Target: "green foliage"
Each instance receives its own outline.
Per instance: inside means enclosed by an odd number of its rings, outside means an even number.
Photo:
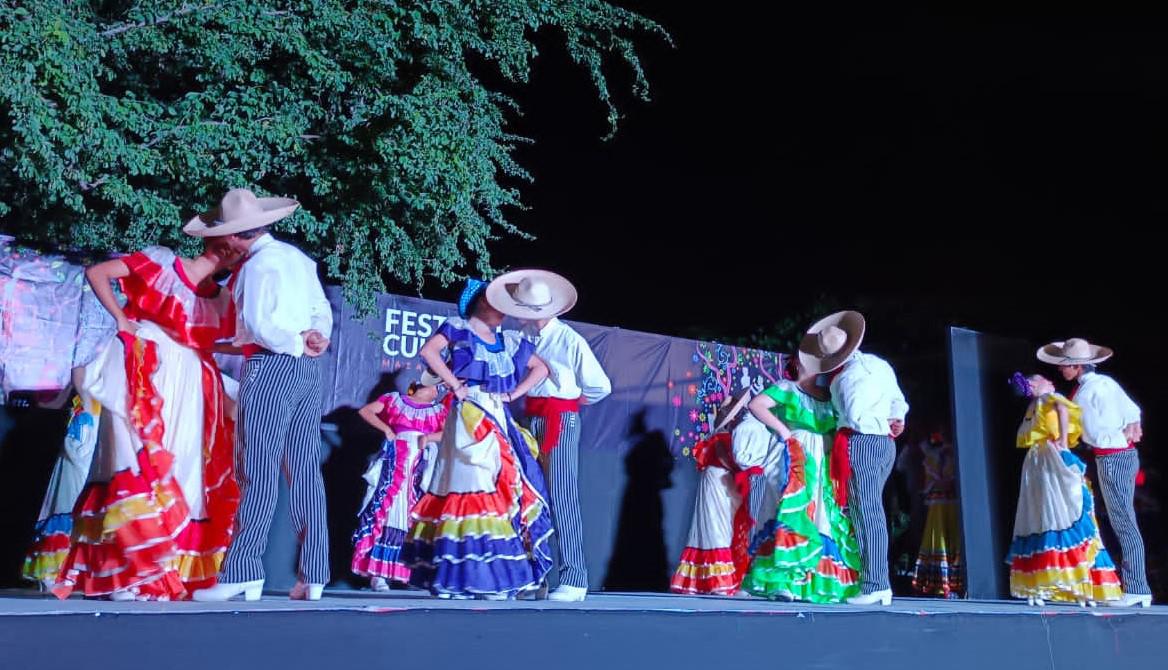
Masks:
[[[24,243],[91,251],[127,251],[158,242],[193,251],[194,243],[181,235],[181,223],[236,186],[298,198],[305,207],[279,229],[296,235],[358,305],[367,309],[389,280],[418,287],[429,277],[445,284],[468,274],[491,274],[489,242],[505,235],[525,235],[508,220],[507,211],[521,206],[518,187],[530,177],[511,155],[522,138],[507,131],[509,117],[518,112],[513,101],[483,79],[524,85],[537,54],[533,39],[540,30],[558,34],[573,60],[588,71],[614,131],[618,119],[602,64],[613,59],[632,69],[633,93],[645,99],[648,89],[632,39],[643,33],[669,38],[657,24],[600,0],[89,0],[0,1],[0,224]]]

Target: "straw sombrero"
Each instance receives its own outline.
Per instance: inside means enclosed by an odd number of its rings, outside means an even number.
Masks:
[[[1090,344],[1087,340],[1080,338],[1072,338],[1062,342],[1054,342],[1039,348],[1037,352],[1037,357],[1041,362],[1059,366],[1088,365],[1100,363],[1112,357],[1114,353],[1112,349],[1106,347]]]
[[[548,319],[561,315],[571,309],[577,301],[577,291],[567,279],[550,271],[535,269],[523,269],[506,273],[493,280],[486,289],[486,299],[491,306],[506,315],[525,320],[535,320]]]
[[[716,425],[711,433],[716,433],[720,431],[733,420],[738,415],[751,399],[751,389],[747,388],[734,397],[728,397],[721,407],[718,411],[716,417]]]
[[[417,383],[422,386],[437,386],[444,383],[442,379],[428,368],[426,368],[422,373]]]
[[[227,192],[216,209],[205,212],[190,219],[183,229],[186,234],[196,237],[222,237],[260,228],[285,218],[293,213],[299,206],[297,201],[287,198],[272,197],[258,198],[248,189],[234,189]]]
[[[857,311],[841,311],[821,319],[810,327],[800,343],[798,354],[800,362],[808,374],[820,374],[830,372],[842,366],[860,345],[864,337],[866,325],[864,317]]]

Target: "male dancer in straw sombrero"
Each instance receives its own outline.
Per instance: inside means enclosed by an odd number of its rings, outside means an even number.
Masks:
[[[327,349],[332,328],[332,312],[317,275],[315,263],[292,245],[274,239],[267,230],[270,225],[292,214],[299,204],[287,198],[258,198],[245,188],[228,191],[217,209],[193,218],[183,230],[194,236],[224,238],[230,247],[246,256],[232,284],[237,321],[235,344],[246,354],[238,400],[237,455],[241,492],[235,540],[227,552],[216,587],[194,592],[195,601],[222,601],[242,594],[248,601],[260,598],[265,578],[262,562],[277,498],[278,480],[282,469],[289,482],[291,522],[300,542],[299,581],[290,596],[295,599],[319,599],[329,576],[325,498],[320,466],[320,398],[322,375],[321,355]]]
[[[588,580],[583,547],[582,524],[578,490],[579,448],[581,432],[580,405],[598,403],[611,393],[611,382],[584,338],[557,317],[574,307],[577,291],[565,278],[544,270],[517,270],[498,277],[487,287],[487,300],[503,313],[523,321],[525,333],[535,343],[537,355],[548,365],[549,376],[527,394],[526,411],[531,420],[530,428],[540,445],[540,461],[547,475],[559,561],[559,586],[548,596],[549,600],[571,602],[585,600]]]
[[[1139,458],[1135,445],[1142,439],[1141,410],[1114,379],[1096,372],[1094,368],[1114,355],[1112,349],[1091,344],[1084,339],[1074,338],[1061,342],[1055,342],[1039,348],[1037,358],[1042,362],[1057,366],[1065,380],[1077,382],[1070,398],[1082,408],[1083,442],[1091,447],[1096,461],[1099,484],[1110,521],[1121,546],[1122,554],[1121,574],[1124,597],[1108,605],[1149,607],[1151,603],[1151,592],[1146,576],[1144,547],[1134,511],[1135,480],[1139,469]]]
[[[883,489],[894,465],[896,454],[894,439],[904,431],[904,420],[909,408],[891,366],[879,357],[858,351],[865,333],[865,319],[858,312],[844,311],[829,316],[813,324],[804,337],[799,348],[800,361],[806,370],[817,373],[835,373],[830,385],[831,398],[837,413],[837,432],[831,455],[830,468],[838,503],[848,511],[856,533],[862,560],[861,595],[848,598],[848,603],[860,605],[890,604],[892,595],[889,580],[887,519],[883,504]]]

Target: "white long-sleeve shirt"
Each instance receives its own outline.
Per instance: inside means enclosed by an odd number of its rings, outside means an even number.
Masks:
[[[838,415],[838,425],[862,434],[886,435],[890,433],[889,419],[897,419],[903,421],[909,409],[892,367],[884,360],[876,356],[856,351],[832,382],[830,388],[832,401]]]
[[[314,329],[330,339],[333,325],[332,311],[317,275],[316,264],[297,248],[265,234],[251,246],[248,257],[241,267],[233,291],[237,317],[235,344],[241,346],[252,344],[274,352],[298,357],[304,354],[304,342],[301,332]]]
[[[1122,449],[1128,447],[1129,441],[1122,431],[1128,424],[1141,422],[1141,410],[1114,379],[1108,376],[1096,373],[1085,373],[1080,377],[1078,389],[1074,394],[1073,401],[1082,408],[1083,439],[1089,446],[1105,449]]]
[[[611,394],[611,382],[587,342],[580,334],[557,318],[552,318],[541,331],[532,322],[525,327],[524,332],[534,342],[537,355],[548,365],[549,375],[529,392],[528,396],[567,399],[581,398],[583,404],[595,404]]]

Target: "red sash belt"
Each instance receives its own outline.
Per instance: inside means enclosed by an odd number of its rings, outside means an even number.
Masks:
[[[537,416],[544,419],[545,427],[544,434],[539,446],[542,453],[548,454],[557,446],[561,431],[564,413],[578,412],[581,404],[579,398],[571,399],[563,399],[548,397],[535,397],[529,396],[526,400],[526,411],[529,416]]]
[[[837,429],[833,442],[829,471],[834,490],[834,497],[841,510],[847,507],[848,500],[848,487],[851,471],[849,453],[849,437],[855,433],[852,429],[841,427]]]
[[[1128,445],[1126,447],[1116,448],[1099,448],[1093,447],[1092,451],[1095,456],[1105,456],[1119,453],[1127,451],[1135,447],[1134,443],[1129,441]]]

